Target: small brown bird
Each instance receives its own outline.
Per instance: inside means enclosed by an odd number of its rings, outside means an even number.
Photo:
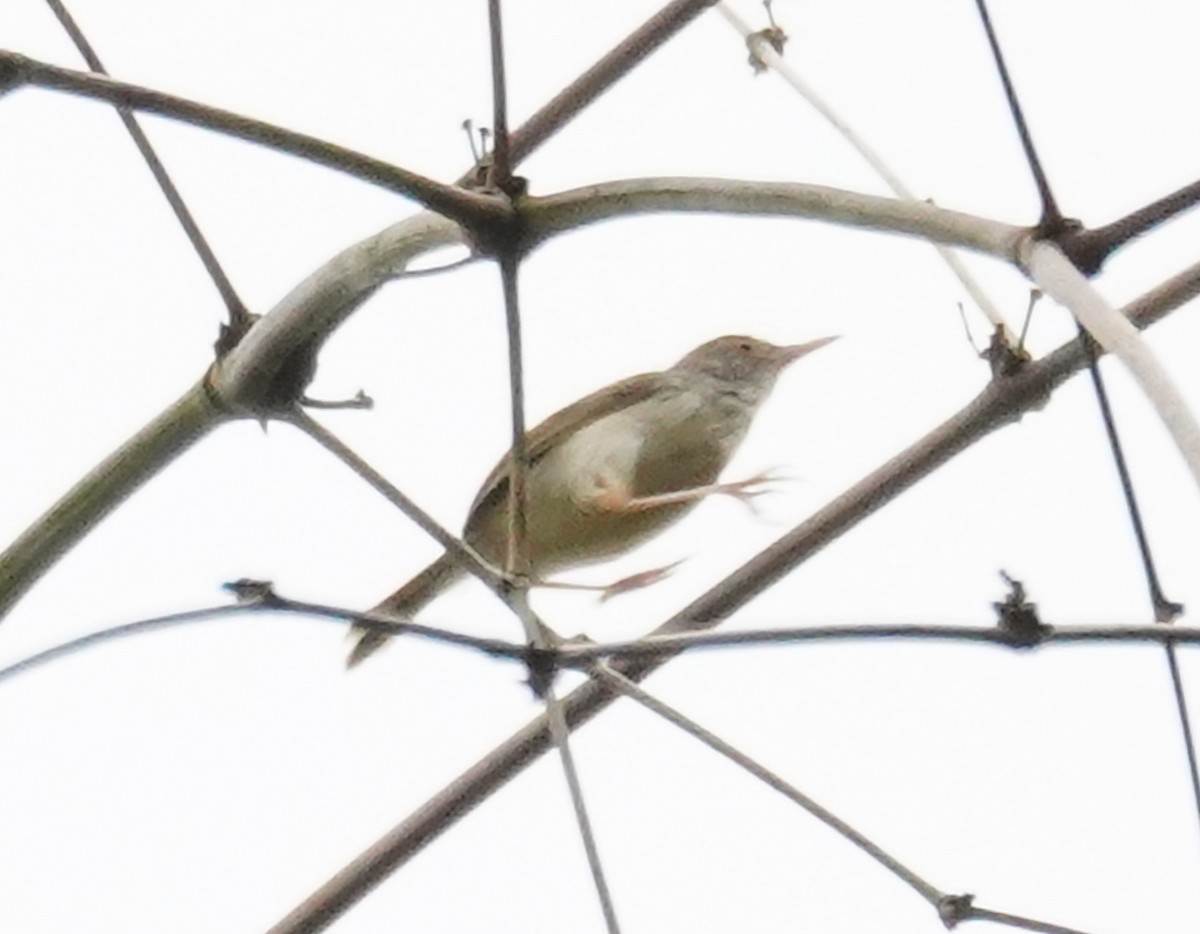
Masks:
[[[526,542],[530,574],[535,582],[563,569],[600,561],[627,551],[677,521],[707,496],[720,493],[748,499],[766,479],[762,476],[727,484],[717,480],[744,438],[756,412],[787,365],[836,339],[829,337],[794,346],[778,346],[747,336],[724,336],[699,346],[666,371],[637,375],[605,387],[556,412],[527,433]],[[508,542],[510,457],[506,454],[482,485],[470,509],[463,533],[463,540],[492,565],[504,567]],[[467,573],[446,553],[379,604],[373,611],[408,619]],[[362,629],[346,664],[354,666],[391,637],[376,631]]]

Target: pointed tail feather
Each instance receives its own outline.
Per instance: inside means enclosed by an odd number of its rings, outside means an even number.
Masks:
[[[403,619],[410,619],[436,597],[458,580],[464,572],[448,555],[443,555],[388,597],[375,606],[371,612],[390,615]],[[350,634],[358,638],[347,659],[347,668],[353,668],[388,641],[394,637],[390,634],[355,625]]]

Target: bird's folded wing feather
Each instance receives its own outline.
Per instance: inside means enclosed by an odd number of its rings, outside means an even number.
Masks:
[[[602,418],[627,408],[650,397],[664,384],[664,375],[661,371],[633,376],[599,390],[567,406],[528,431],[526,435],[526,451],[530,467],[572,434]],[[511,469],[510,451],[496,465],[480,489],[469,511],[468,526],[478,512],[497,503],[501,497],[507,496]]]

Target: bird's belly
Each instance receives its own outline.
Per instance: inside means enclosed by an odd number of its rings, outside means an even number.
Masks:
[[[649,510],[626,513],[604,512],[581,509],[576,502],[555,503],[556,509],[534,510],[530,517],[530,545],[534,568],[539,576],[545,576],[560,570],[610,559],[636,547],[674,523],[694,507],[696,503],[669,504]]]
[[[715,483],[729,455],[727,440],[692,422],[685,410],[677,420],[658,419],[652,432],[618,420],[583,433],[565,450],[534,464],[527,481],[527,549],[532,575],[544,578],[560,570],[608,559],[637,546],[674,523],[698,504],[698,500],[652,507],[644,510],[621,510],[618,500],[623,496],[638,498],[691,489]],[[487,559],[503,567],[506,557],[504,544],[493,554],[482,544],[507,542],[508,504],[479,519],[475,545]],[[607,505],[602,495],[619,494]]]

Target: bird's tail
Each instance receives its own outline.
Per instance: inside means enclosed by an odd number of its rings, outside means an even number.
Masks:
[[[375,606],[371,612],[390,615],[409,620],[426,605],[456,581],[464,572],[449,555],[444,554],[388,597]],[[352,636],[357,636],[357,640],[347,659],[347,668],[354,667],[392,638],[390,634],[357,625],[351,629]]]

